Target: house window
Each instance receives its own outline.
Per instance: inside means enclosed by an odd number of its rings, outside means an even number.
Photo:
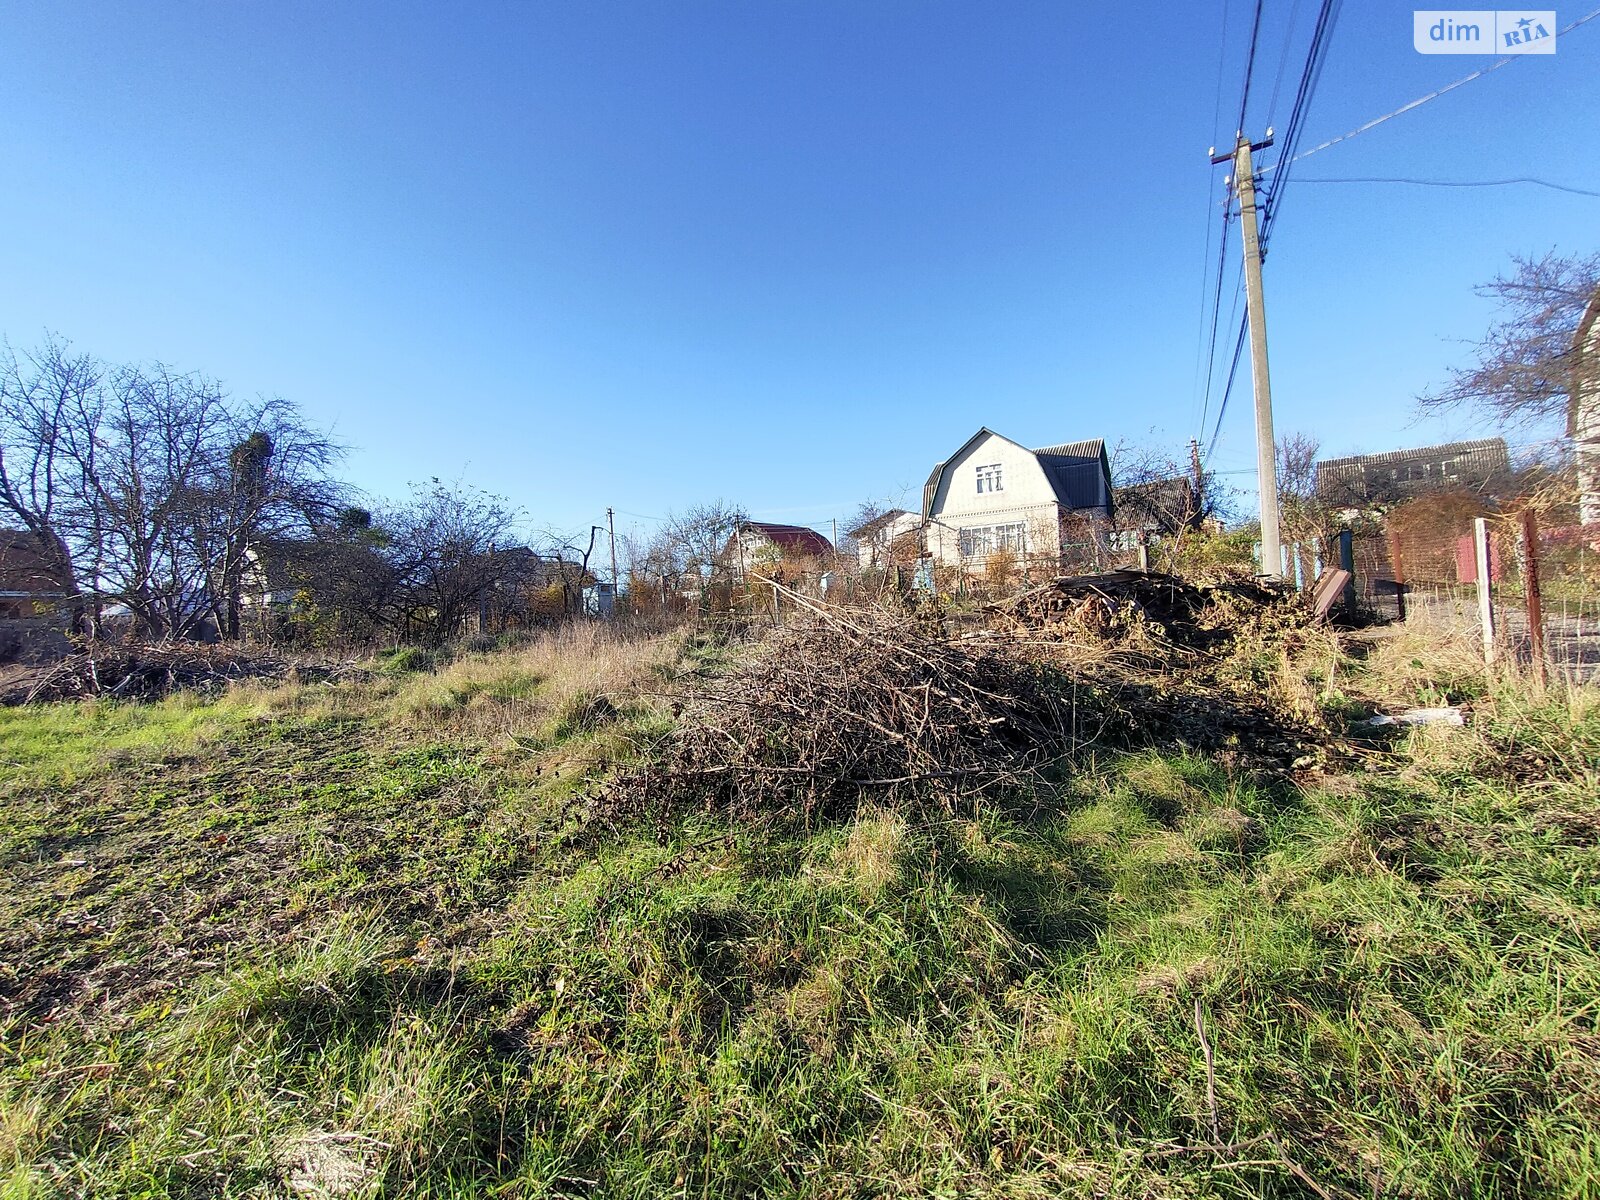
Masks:
[[[979,465],[976,469],[977,477],[977,490],[979,494],[999,492],[1003,489],[1001,464]]]
[[[1024,550],[1025,525],[1021,523],[968,528],[960,530],[960,549],[963,557],[981,558],[1002,550],[1008,550],[1020,553]]]

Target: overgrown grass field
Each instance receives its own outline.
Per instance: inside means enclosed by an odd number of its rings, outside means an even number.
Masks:
[[[867,802],[850,818],[815,826],[731,824],[703,814],[638,828],[595,819],[584,801],[618,765],[644,757],[673,720],[665,693],[687,676],[717,671],[727,650],[686,637],[626,642],[583,628],[527,646],[433,665],[402,659],[367,683],[236,690],[217,699],[0,709],[0,1196],[954,1197],[1145,1196],[1589,1196],[1600,1193],[1600,703],[1591,692],[1533,696],[1515,686],[1476,695],[1472,724],[1360,744],[1348,768],[1304,778],[1251,773],[1176,749],[1084,758],[1033,788],[942,819]],[[1362,691],[1402,688],[1410,700],[1460,698],[1467,670],[1398,645],[1317,678],[1329,711],[1359,710]]]

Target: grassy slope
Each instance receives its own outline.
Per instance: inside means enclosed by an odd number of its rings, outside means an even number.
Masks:
[[[592,833],[569,803],[589,775],[660,729],[651,680],[698,664],[658,646],[622,649],[588,642],[470,660],[431,676],[155,705],[0,712],[0,1195],[809,1195],[1590,1195],[1600,1186],[1600,1038],[1596,1038],[1600,710],[1499,697],[1472,730],[1420,731],[1362,773],[1306,789],[1239,778],[1200,759],[1149,754],[1103,762],[1064,779],[1052,794],[931,826],[880,810],[807,834],[770,834],[692,819],[665,831]],[[1411,658],[1419,689],[1438,687]]]

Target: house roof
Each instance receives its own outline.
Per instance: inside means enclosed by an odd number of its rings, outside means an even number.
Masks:
[[[896,508],[887,511],[855,528],[848,531],[849,535],[856,538],[866,538],[891,525],[901,517],[913,515],[904,510]]]
[[[1086,439],[1032,450],[983,426],[949,458],[935,465],[924,487],[923,516],[929,516],[945,468],[984,435],[998,437],[1034,455],[1039,463],[1059,503],[1067,509],[1095,508],[1110,502],[1111,493],[1110,472],[1103,439]]]
[[[751,521],[743,521],[739,527],[741,531],[757,533],[784,551],[805,556],[825,556],[833,553],[834,549],[828,539],[815,530],[801,526]]]
[[[1510,472],[1510,460],[1506,444],[1502,438],[1488,438],[1319,461],[1315,464],[1314,489],[1327,502],[1338,504],[1393,501],[1436,486],[1490,489],[1504,480]]]
[[[1342,472],[1355,468],[1384,466],[1417,461],[1431,461],[1461,456],[1486,454],[1502,460],[1507,457],[1506,444],[1502,438],[1492,438],[1463,441],[1366,455],[1358,455],[1319,461],[1315,464],[1318,471]]]
[[[1159,529],[1174,533],[1181,524],[1197,524],[1201,515],[1197,504],[1193,482],[1189,477],[1183,475],[1153,479],[1113,489],[1115,501],[1124,523],[1130,520],[1138,521],[1142,527]]]

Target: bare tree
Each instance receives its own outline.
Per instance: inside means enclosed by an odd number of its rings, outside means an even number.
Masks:
[[[67,591],[82,592],[96,617],[108,603],[124,605],[144,633],[158,637],[186,637],[212,616],[223,634],[237,634],[240,587],[249,548],[267,533],[288,527],[335,494],[324,473],[340,452],[330,440],[309,429],[286,400],[238,406],[211,379],[159,365],[110,367],[48,338],[40,350],[21,359],[7,349],[0,370],[0,511],[22,524]]]
[[[749,515],[742,507],[722,500],[695,505],[680,512],[670,514],[662,530],[664,545],[680,577],[692,577],[707,584],[730,581],[737,577],[741,567],[729,549]]]
[[[456,635],[501,578],[510,561],[526,557],[496,553],[517,546],[516,515],[504,499],[459,483],[447,484],[436,478],[414,489],[409,500],[378,518],[385,535],[384,557],[390,569],[388,596],[373,617],[401,636],[438,644]]]
[[[232,412],[226,440],[233,442],[225,458],[214,464],[207,486],[194,495],[193,521],[199,559],[204,565],[204,584],[219,631],[227,638],[239,637],[243,591],[251,565],[262,571],[261,556],[277,543],[313,532],[320,523],[318,516],[345,508],[346,489],[328,478],[328,470],[341,451],[331,440],[302,421],[293,405],[277,397]]]
[[[1499,312],[1483,339],[1476,344],[1473,363],[1450,371],[1450,383],[1419,398],[1424,409],[1437,410],[1465,407],[1480,408],[1504,428],[1523,428],[1566,417],[1572,390],[1577,334],[1586,309],[1600,290],[1600,255],[1564,256],[1552,252],[1539,259],[1513,257],[1514,271],[1476,289],[1478,295],[1498,302]]]
[[[79,480],[69,450],[75,430],[93,413],[104,370],[87,355],[71,355],[66,343],[48,336],[42,347],[19,358],[8,343],[0,354],[0,517],[17,524],[27,534],[43,571],[58,591],[76,594],[78,582],[64,534]]]
[[[1330,513],[1318,494],[1316,465],[1321,443],[1310,435],[1296,432],[1284,435],[1277,443],[1277,474],[1281,531],[1285,542],[1306,543],[1329,534]]]

